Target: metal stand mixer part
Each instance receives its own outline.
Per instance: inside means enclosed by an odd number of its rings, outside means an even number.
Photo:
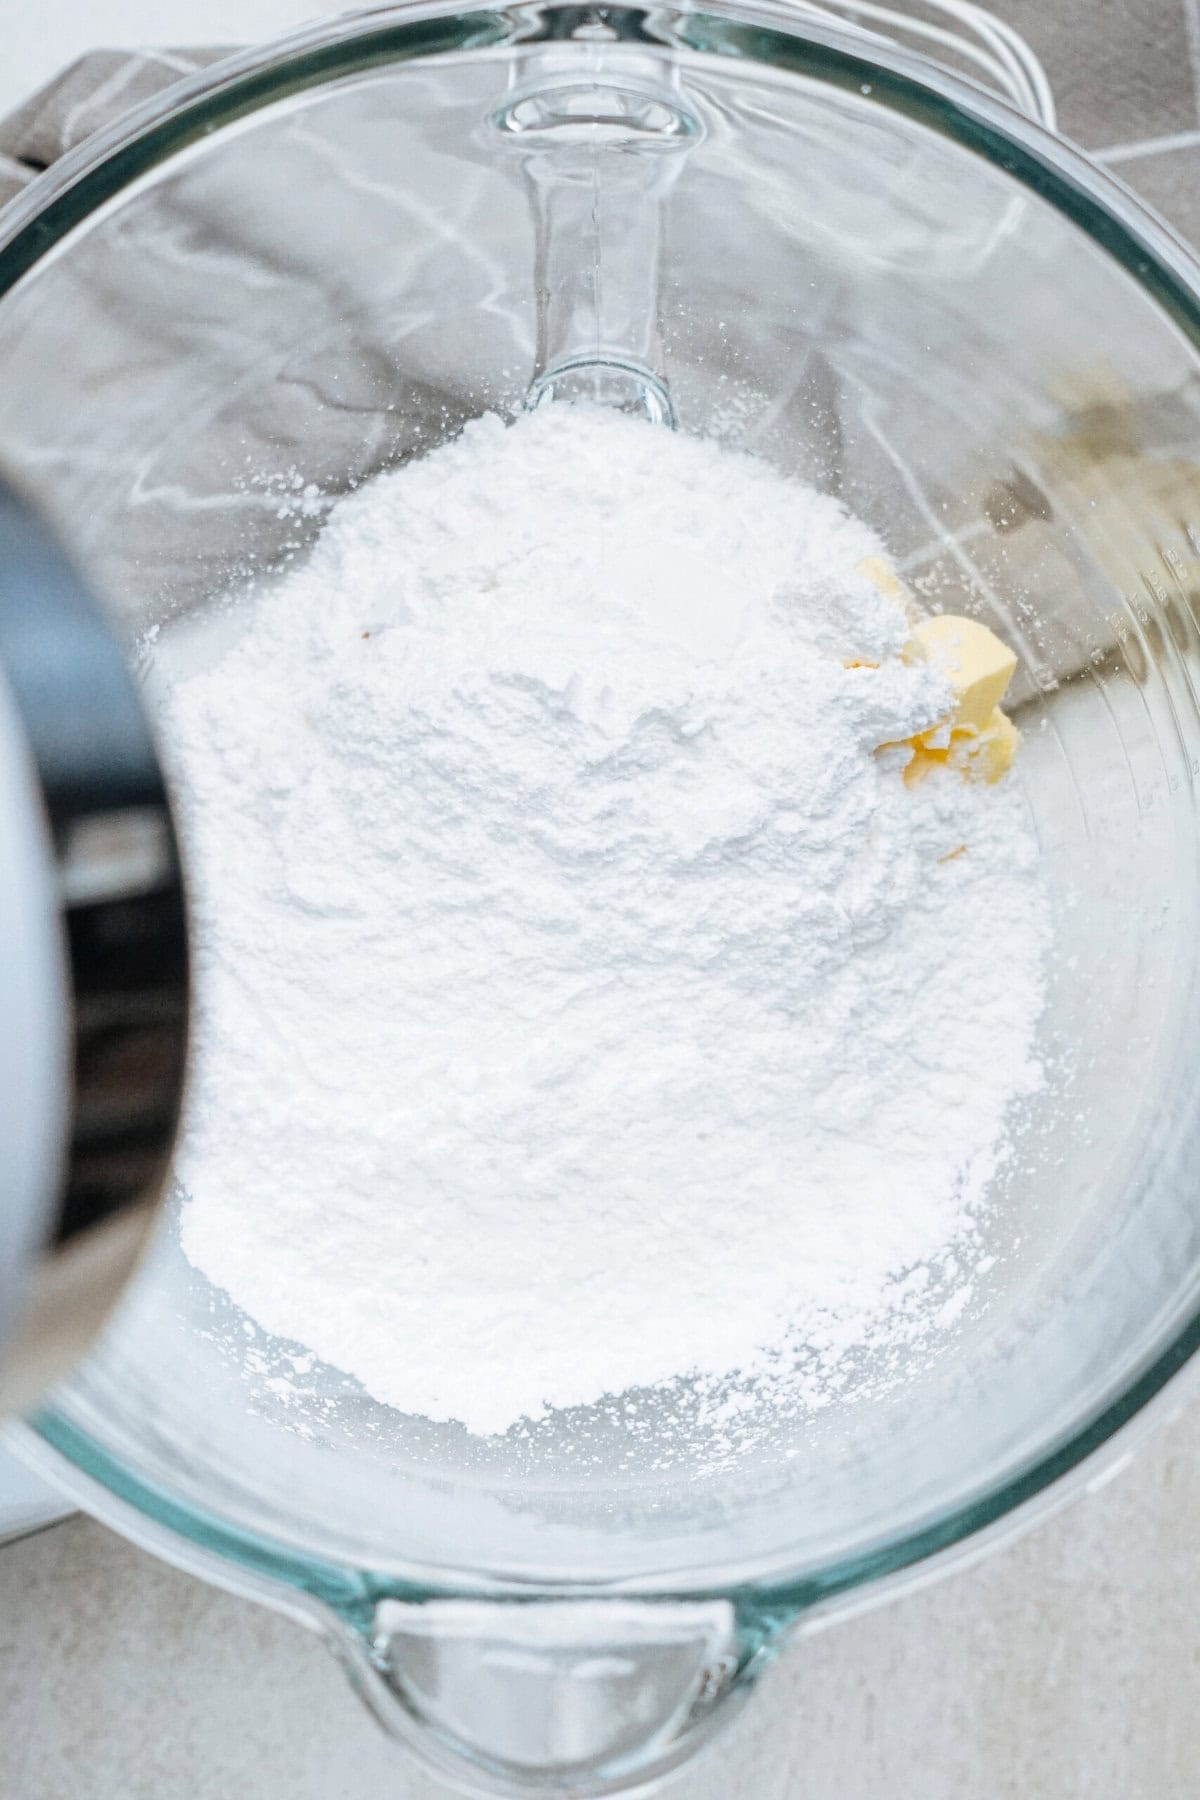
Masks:
[[[181,872],[162,775],[132,676],[97,606],[45,530],[13,493],[0,487],[0,921],[6,1015],[0,1041],[0,1114],[4,1135],[0,1192],[0,1411],[22,1410],[88,1348],[121,1291],[149,1230],[175,1132],[183,1077],[187,1011],[187,960]]]

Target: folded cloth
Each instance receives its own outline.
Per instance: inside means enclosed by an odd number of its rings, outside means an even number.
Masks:
[[[20,342],[21,356],[6,358],[0,397],[0,461],[30,485],[114,607],[136,630],[148,611],[180,612],[299,553],[316,534],[332,501],[374,472],[432,444],[486,407],[518,404],[532,365],[531,284],[506,283],[500,271],[521,257],[530,228],[528,199],[519,179],[494,190],[482,150],[435,211],[427,204],[464,136],[459,73],[421,72],[422,107],[406,112],[375,83],[333,84],[324,102],[280,114],[256,134],[252,154],[183,157],[104,228],[77,233],[70,254],[4,300],[5,343]],[[211,49],[87,54],[0,125],[0,148],[10,204],[0,208],[0,240],[38,173],[140,104],[234,52]],[[70,379],[45,381],[67,358]],[[445,82],[444,105],[429,91]]]
[[[99,129],[186,76],[230,54],[228,47],[178,50],[92,50],[76,60],[6,118],[0,120],[0,205],[4,204],[40,172]]]
[[[313,535],[332,500],[379,467],[426,447],[484,406],[512,404],[533,361],[526,302],[510,271],[529,224],[521,185],[481,179],[479,154],[463,156],[456,87],[447,86],[437,133],[374,100],[370,88],[343,98],[336,132],[315,122],[258,148],[251,182],[232,208],[199,177],[172,191],[172,226],[78,253],[59,281],[58,314],[28,320],[26,371],[11,371],[3,436],[6,458],[68,493],[74,541],[118,594],[152,591],[185,606],[206,594],[221,552],[234,579],[249,520],[258,564],[293,554]],[[924,605],[985,614],[1024,654],[1011,696],[1018,704],[1107,659],[1119,645],[1130,668],[1144,638],[1155,651],[1163,628],[1190,655],[1200,608],[1191,573],[1200,563],[1200,469],[1191,457],[1192,408],[1179,402],[1186,381],[1171,370],[1137,394],[1101,366],[1058,373],[1056,427],[985,455],[967,443],[972,472],[938,501],[940,541],[894,546]],[[232,53],[228,47],[90,51],[0,123],[0,208],[56,160],[139,104]],[[836,429],[812,444],[813,480],[875,495],[878,510],[908,516],[912,474],[901,446],[892,470],[855,426],[857,404],[817,345],[796,339],[792,390],[805,409],[816,392]],[[65,318],[71,320],[77,380],[58,413],[36,377],[37,351],[56,357]],[[721,344],[698,340],[670,371],[686,398],[696,368],[719,367]],[[450,153],[455,159],[455,204],[434,213],[426,203]],[[762,371],[771,371],[785,337],[764,296]],[[115,468],[125,468],[137,504],[112,515]],[[132,252],[146,269],[144,292],[130,292],[123,270]],[[495,369],[511,371],[512,394],[492,393]],[[385,127],[388,180],[373,166]],[[698,388],[691,406],[702,417],[709,389]],[[789,455],[801,454],[809,435],[789,439]]]

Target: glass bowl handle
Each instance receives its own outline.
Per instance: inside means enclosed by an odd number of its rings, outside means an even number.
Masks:
[[[355,1686],[384,1727],[440,1775],[466,1792],[493,1800],[525,1800],[540,1794],[579,1800],[649,1788],[695,1754],[738,1711],[780,1640],[740,1629],[737,1609],[730,1599],[664,1600],[634,1598],[494,1600],[434,1599],[378,1601],[367,1630],[346,1623],[327,1633]]]

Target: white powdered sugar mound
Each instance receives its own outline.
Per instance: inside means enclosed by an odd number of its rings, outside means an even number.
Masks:
[[[301,1342],[380,1401],[487,1435],[559,1408],[686,1376],[750,1380],[805,1363],[814,1405],[844,1357],[878,1340],[921,1284],[947,1319],[981,1205],[1005,1152],[1006,1116],[1042,1079],[1034,1050],[1048,914],[1016,781],[986,787],[941,769],[910,791],[891,743],[932,724],[948,710],[942,677],[901,660],[906,621],[856,568],[879,541],[839,505],[749,457],[611,413],[553,404],[509,427],[492,417],[340,503],[306,564],[241,606],[245,626],[207,667],[175,676],[162,703],[193,876],[199,1037],[180,1175],[183,1245],[190,1260],[270,1333]]]

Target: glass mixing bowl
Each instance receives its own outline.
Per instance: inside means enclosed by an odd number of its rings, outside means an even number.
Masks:
[[[1200,765],[1200,267],[1116,182],[998,100],[915,59],[763,4],[692,10],[523,4],[468,15],[424,3],[347,18],[210,69],[38,180],[8,213],[0,253],[0,462],[23,475],[103,589],[152,681],[153,640],[247,577],[303,552],[338,492],[454,432],[470,415],[578,392],[747,447],[836,494],[879,529],[908,579],[940,605],[988,619],[1022,657],[1015,702],[1026,743],[1016,766],[1056,909],[1059,947],[1041,1050],[1055,1073],[1044,1103],[1024,1120],[988,1225],[994,1262],[943,1347],[819,1416],[759,1420],[715,1455],[680,1395],[648,1395],[639,1436],[595,1408],[495,1441],[385,1411],[331,1368],[280,1384],[290,1346],[269,1342],[187,1266],[169,1225],[105,1342],[24,1433],[25,1450],[107,1520],[185,1566],[296,1614],[328,1635],[388,1728],[485,1792],[607,1793],[649,1779],[701,1743],[793,1628],[995,1522],[1106,1442],[1192,1352],[1200,1327],[1200,1087],[1195,777]]]

